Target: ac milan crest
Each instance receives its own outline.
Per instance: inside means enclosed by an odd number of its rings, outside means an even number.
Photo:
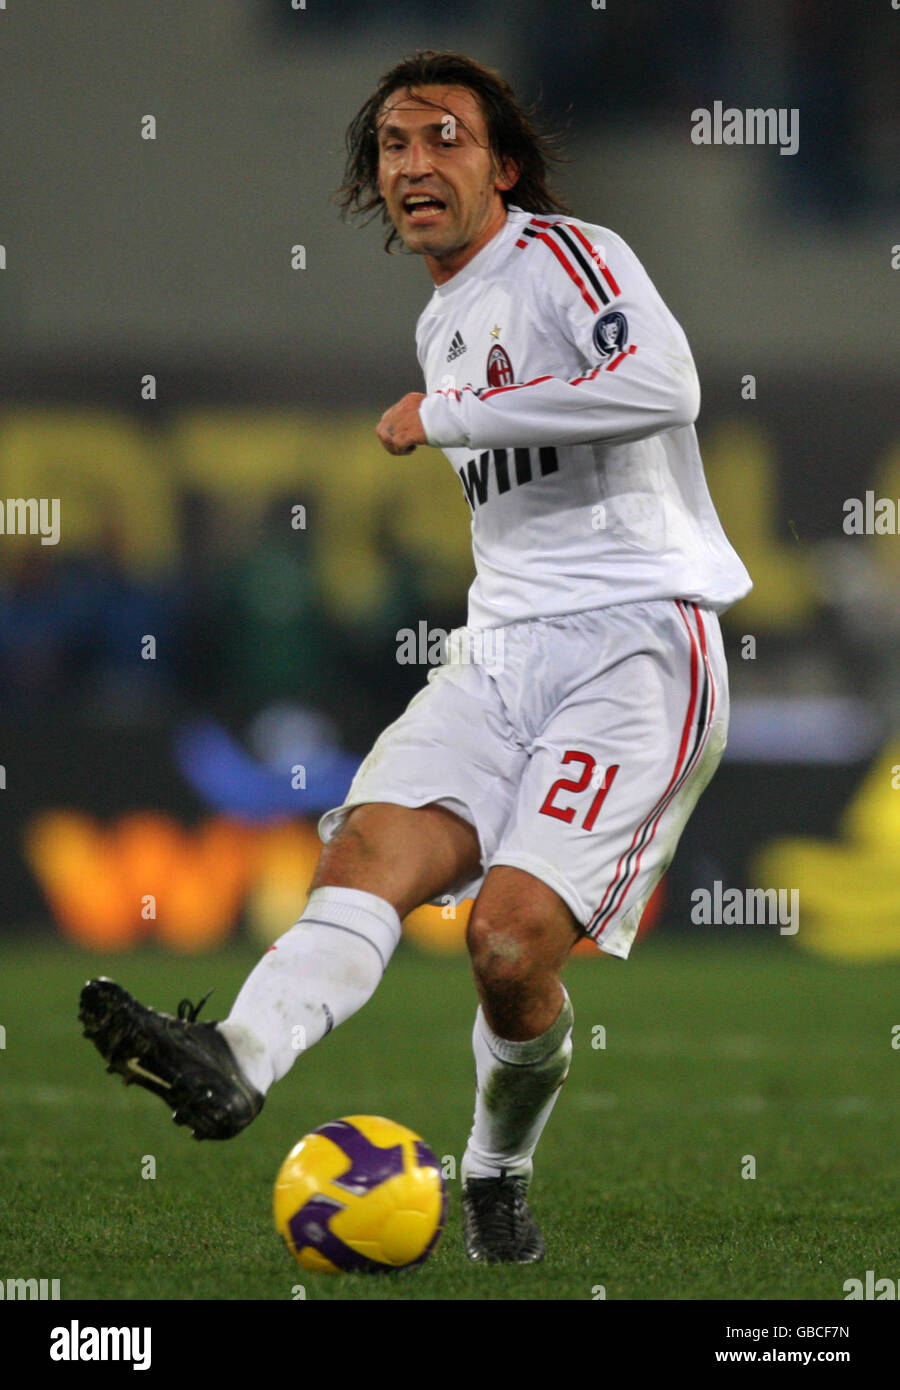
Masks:
[[[504,348],[497,342],[491,348],[488,356],[486,373],[488,382],[491,387],[498,387],[511,385],[514,380],[514,372],[509,358]]]

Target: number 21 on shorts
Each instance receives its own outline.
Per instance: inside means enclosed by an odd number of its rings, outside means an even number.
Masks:
[[[576,814],[576,807],[555,805],[554,799],[558,793],[581,794],[597,783],[594,777],[596,761],[590,754],[569,749],[562,757],[562,764],[582,763],[582,771],[577,780],[570,778],[561,778],[554,782],[548,792],[540,809],[541,813],[557,818],[571,824]],[[589,831],[593,828],[598,814],[619,770],[619,764],[608,767],[584,817],[583,829]]]

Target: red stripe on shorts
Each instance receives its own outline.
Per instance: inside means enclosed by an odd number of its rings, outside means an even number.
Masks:
[[[690,694],[675,767],[666,789],[651,811],[637,827],[628,850],[620,856],[614,877],[607,889],[599,908],[595,912],[585,931],[593,937],[598,937],[607,927],[616,909],[615,891],[621,879],[623,867],[650,826],[650,832],[638,850],[633,868],[618,898],[620,903],[627,894],[639,870],[643,851],[652,840],[674,788],[679,781],[689,770],[684,765],[698,698],[698,670],[702,658],[707,676],[710,676],[704,633],[699,645],[681,602],[675,601],[687,629],[691,645],[690,676]],[[705,742],[705,734],[698,746],[696,756],[691,760],[694,764]],[[606,905],[612,895],[614,900],[606,910]]]

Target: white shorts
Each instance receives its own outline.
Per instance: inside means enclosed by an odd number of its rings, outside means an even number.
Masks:
[[[492,662],[436,666],[402,715],[382,733],[357,772],[343,806],[327,811],[318,824],[325,843],[339,831],[351,807],[382,801],[412,807],[435,803],[449,807],[474,826],[481,846],[481,875],[473,881],[445,886],[457,899],[476,895],[489,868],[503,863],[525,870],[555,889],[600,949],[623,958],[628,955],[646,903],[672,859],[687,818],[718,765],[726,743],[729,709],[727,671],[718,619],[712,611],[681,600],[659,600],[516,623],[502,628],[502,663],[495,642]]]

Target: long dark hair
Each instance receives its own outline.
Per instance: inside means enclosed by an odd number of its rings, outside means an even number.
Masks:
[[[570,212],[566,204],[551,191],[547,184],[547,163],[560,163],[555,137],[539,133],[531,122],[533,113],[522,111],[508,82],[497,72],[462,54],[451,51],[420,50],[388,71],[347,128],[345,177],[336,197],[343,216],[380,212],[383,223],[389,228],[384,247],[388,252],[399,238],[378,188],[378,142],[376,124],[378,114],[388,97],[396,91],[430,85],[456,85],[470,89],[477,98],[485,115],[490,153],[498,167],[511,160],[519,171],[515,186],[501,194],[505,207],[512,203],[532,212]]]

